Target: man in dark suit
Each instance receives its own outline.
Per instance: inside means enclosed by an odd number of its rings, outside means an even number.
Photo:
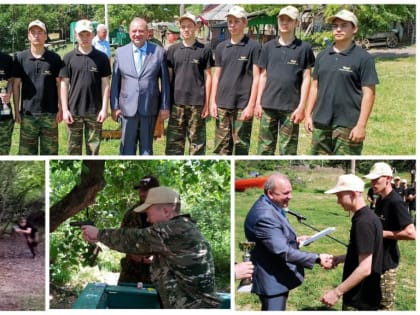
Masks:
[[[164,120],[169,117],[170,103],[170,88],[165,49],[147,41],[148,36],[147,23],[143,18],[135,18],[131,21],[129,29],[130,43],[116,50],[115,54],[111,90],[111,103],[112,117],[116,121],[121,118],[122,128],[122,138],[120,148],[120,155],[135,155],[138,143],[141,155],[153,155],[153,135],[156,119]]]
[[[259,296],[262,304],[262,310],[285,310],[289,291],[300,285],[304,279],[304,268],[312,269],[316,262],[326,269],[332,268],[333,262],[333,256],[326,254],[318,254],[306,252],[299,250],[299,243],[303,241],[304,237],[298,238],[287,218],[286,214],[288,203],[292,198],[292,188],[288,177],[282,174],[274,173],[267,180],[264,186],[264,194],[254,203],[245,220],[245,233],[248,240],[256,243],[251,253],[251,259],[254,265],[253,282],[251,291]]]

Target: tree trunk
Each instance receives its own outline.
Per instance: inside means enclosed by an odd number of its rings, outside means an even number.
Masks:
[[[104,172],[104,168],[105,160],[84,160],[81,167],[82,167],[80,184],[76,185],[66,196],[50,208],[50,232],[54,232],[60,224],[95,202],[96,194],[103,189],[105,185]]]

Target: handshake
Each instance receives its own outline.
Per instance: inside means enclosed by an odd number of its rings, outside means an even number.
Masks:
[[[328,254],[319,254],[319,263],[322,268],[329,270],[335,268],[338,264],[343,262],[343,260],[341,256],[335,256]]]

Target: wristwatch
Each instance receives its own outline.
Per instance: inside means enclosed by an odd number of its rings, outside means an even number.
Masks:
[[[321,259],[319,254],[317,254],[317,259],[316,257],[315,263],[320,264],[321,263]]]

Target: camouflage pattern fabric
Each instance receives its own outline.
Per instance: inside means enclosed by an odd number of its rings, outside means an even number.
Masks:
[[[165,155],[184,155],[185,149],[185,138],[187,137],[189,144],[189,155],[205,155],[206,145],[206,120],[201,118],[202,106],[180,105],[174,105],[173,104],[168,124],[166,148]]]
[[[121,252],[144,255],[154,255],[151,271],[152,282],[159,294],[164,308],[217,308],[220,302],[215,293],[214,263],[210,247],[189,215],[179,215],[166,222],[159,223],[143,229],[100,230],[98,234],[98,240],[113,249]]]
[[[322,126],[318,124],[315,124],[312,138],[312,142],[311,155],[361,155],[363,147],[363,142],[359,143],[353,142],[348,139],[352,128],[348,128],[336,126],[328,127],[330,126]]]
[[[249,151],[252,129],[253,120],[243,121],[238,120],[242,113],[242,110],[236,109],[225,109],[217,108],[218,116],[216,120],[215,145],[214,153],[222,155],[248,155]]]
[[[380,310],[392,311],[394,308],[396,294],[397,268],[393,268],[395,269],[390,269],[385,271],[381,276],[381,292],[382,296],[381,301],[379,307]]]
[[[0,120],[0,155],[9,155],[11,146],[12,136],[13,131],[14,127],[14,121],[11,117],[11,119],[4,120]]]
[[[82,155],[83,134],[84,135],[85,141],[86,155],[98,155],[100,146],[102,123],[96,122],[96,116],[80,117],[82,116],[73,116],[74,121],[72,125],[68,125],[68,146],[67,155]]]
[[[142,262],[136,261],[130,258],[130,255],[128,255],[120,260],[121,268],[118,283],[136,283],[141,282],[151,284],[150,271],[150,264],[146,264]],[[143,228],[149,225],[146,220],[147,216],[145,213],[137,213],[132,210],[143,203],[140,202],[128,210],[125,214],[121,224],[121,228]]]
[[[343,304],[342,306],[342,310],[345,311],[359,311],[359,309],[353,306],[351,306]]]
[[[23,115],[22,117],[20,133],[19,151],[19,155],[38,155],[38,151],[42,155],[58,155],[58,124],[56,121],[56,114],[42,114],[37,116]]]
[[[293,124],[290,120],[291,113],[274,110],[263,110],[260,124],[258,148],[256,153],[259,155],[274,155],[276,150],[277,140],[279,137],[279,151],[280,155],[297,155],[297,150],[299,134],[299,124]]]

